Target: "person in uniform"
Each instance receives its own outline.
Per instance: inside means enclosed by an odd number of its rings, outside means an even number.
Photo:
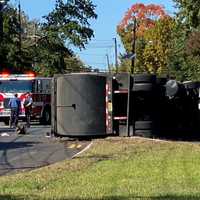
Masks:
[[[18,94],[16,94],[13,96],[15,97],[10,99],[8,104],[11,110],[10,121],[10,127],[16,127],[18,123],[18,119],[21,106],[21,101],[18,97]]]
[[[30,122],[32,107],[33,99],[32,98],[32,94],[29,92],[27,92],[26,97],[24,103],[25,115],[26,119],[27,127],[30,127]]]

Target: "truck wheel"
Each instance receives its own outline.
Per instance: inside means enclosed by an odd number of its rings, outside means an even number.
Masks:
[[[190,81],[188,82],[183,82],[184,85],[186,89],[195,89],[199,88],[200,85],[199,82],[194,82]]]
[[[152,84],[156,82],[156,75],[148,74],[137,74],[133,76],[134,82],[135,83],[152,83]]]
[[[44,125],[50,124],[51,120],[51,114],[50,109],[46,108],[47,109],[44,109],[41,121],[41,124],[46,124]]]
[[[10,120],[9,119],[5,119],[4,122],[4,123],[7,127],[10,123]]]
[[[153,91],[154,87],[154,85],[150,83],[144,83],[140,84],[136,83],[133,87],[133,91],[135,92],[142,91],[146,92]]]
[[[152,130],[153,126],[153,122],[151,121],[135,121],[135,129],[138,130]]]
[[[153,131],[151,130],[135,130],[135,135],[137,136],[149,138],[153,138]]]
[[[153,137],[154,130],[153,129],[153,122],[151,121],[136,121],[135,124],[135,135],[138,136],[146,137],[151,138]]]
[[[161,85],[159,86],[164,85],[165,85],[167,81],[167,78],[165,77],[157,77],[156,82],[156,84]]]

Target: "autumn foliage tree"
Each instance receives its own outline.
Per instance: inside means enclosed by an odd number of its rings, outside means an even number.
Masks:
[[[133,33],[134,25],[135,27],[134,21],[136,21],[136,57],[135,72],[139,72],[144,71],[151,73],[163,73],[163,71],[166,71],[167,65],[167,57],[169,45],[168,40],[169,42],[171,32],[174,24],[173,19],[169,16],[167,14],[162,6],[153,4],[145,5],[140,3],[135,4],[128,10],[120,23],[117,28],[117,31],[121,38],[123,44],[127,53],[132,52]],[[126,62],[130,67],[130,61]],[[122,61],[123,66],[125,61]]]
[[[144,36],[145,41],[147,41],[144,50],[143,55],[143,59],[144,65],[147,71],[152,73],[163,74],[168,74],[169,72],[168,60],[169,56],[173,53],[172,50],[172,43],[171,43],[173,36],[173,30],[175,26],[175,21],[170,17],[166,17],[162,19],[157,20],[155,26],[147,31],[146,32]]]

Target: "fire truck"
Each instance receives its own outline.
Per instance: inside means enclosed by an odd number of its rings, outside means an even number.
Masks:
[[[40,77],[36,77],[33,73],[25,74],[12,74],[12,75],[3,73],[5,74],[0,74],[0,121],[5,123],[7,125],[9,124],[10,116],[10,112],[11,112],[8,104],[11,97],[12,99],[17,92],[17,94],[21,101],[21,107],[19,117],[19,119],[24,120],[25,118],[25,110],[23,104],[25,100],[26,93],[28,92],[32,93],[33,102],[32,109],[31,119],[34,120],[38,120],[43,124],[50,124],[51,120],[51,78]]]

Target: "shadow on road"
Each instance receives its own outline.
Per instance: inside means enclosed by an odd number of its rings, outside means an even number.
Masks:
[[[24,135],[19,135],[15,133],[14,130],[7,127],[0,127],[0,176],[26,170],[29,170],[49,165],[62,160],[66,159],[70,159],[77,153],[82,150],[83,146],[78,143],[73,146],[79,146],[80,149],[76,148],[67,148],[70,144],[59,140],[52,137],[46,137],[46,132],[49,132],[50,126],[34,125],[28,129],[28,133]],[[9,129],[13,132],[8,132]],[[1,133],[7,133],[6,135]]]
[[[0,133],[6,132],[9,133],[7,132],[11,133],[9,132],[15,132],[15,129],[14,128],[4,127],[0,127]]]
[[[35,146],[33,145],[40,143],[38,142],[26,142],[17,141],[13,142],[0,142],[0,151],[5,150],[15,149],[20,148],[25,148]]]

